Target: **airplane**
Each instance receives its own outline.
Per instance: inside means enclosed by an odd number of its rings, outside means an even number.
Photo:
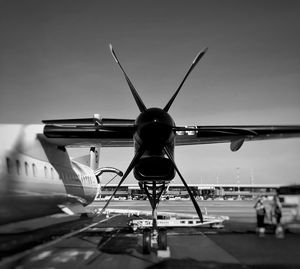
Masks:
[[[244,142],[249,141],[300,137],[300,125],[285,125],[199,126],[178,126],[168,112],[187,78],[207,51],[207,48],[198,53],[182,80],[177,89],[164,108],[146,107],[120,62],[111,44],[110,51],[115,61],[121,70],[140,112],[136,119],[129,119],[101,118],[97,113],[91,118],[42,120],[43,125],[14,126],[0,126],[0,139],[7,148],[1,151],[2,163],[0,210],[4,207],[10,209],[15,202],[16,204],[10,214],[20,214],[32,217],[34,210],[35,215],[57,210],[57,207],[76,205],[86,205],[92,202],[97,193],[97,178],[91,169],[70,159],[65,147],[134,147],[134,156],[115,190],[100,212],[103,213],[129,174],[133,170],[134,177],[138,180],[140,188],[146,193],[152,209],[153,231],[157,231],[157,207],[164,191],[177,174],[187,190],[200,221],[203,221],[202,212],[195,198],[175,162],[174,157],[175,146],[188,145],[222,143],[230,143],[230,149],[234,152],[240,149]],[[20,180],[20,169],[25,171],[24,179]],[[146,243],[150,240],[150,232],[145,233]],[[40,167],[39,171],[34,171],[38,165]],[[45,204],[50,207],[45,210]],[[23,168],[19,167],[24,164]]]
[[[123,175],[121,171],[112,167],[107,167],[99,168],[99,160],[98,149],[95,147],[91,147],[89,157],[90,166],[84,165],[75,159],[71,159],[65,147],[59,146],[52,143],[43,135],[43,125],[0,124],[0,194],[0,225],[41,217],[62,212],[72,215],[78,213],[83,214],[87,213],[84,207],[94,201],[95,198],[99,196],[101,190],[100,179],[101,174],[106,173],[114,173],[119,176]]]

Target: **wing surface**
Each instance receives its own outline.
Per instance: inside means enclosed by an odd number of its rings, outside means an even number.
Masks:
[[[49,142],[62,146],[77,147],[95,145],[99,145],[102,147],[129,147],[133,146],[133,136],[135,129],[135,120],[127,119],[122,119],[104,118],[100,119],[94,118],[85,118],[83,119],[73,119],[51,120],[42,121],[46,124],[44,128],[44,134]]]
[[[176,146],[185,145],[205,144],[222,143],[231,143],[231,150],[235,151],[239,149],[245,141],[254,141],[259,140],[278,139],[300,137],[300,125],[248,125],[250,126],[245,125],[243,126],[197,126],[175,127],[174,129],[176,132]]]

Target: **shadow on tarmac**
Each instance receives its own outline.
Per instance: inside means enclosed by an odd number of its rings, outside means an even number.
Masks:
[[[167,259],[155,264],[148,267],[146,268],[149,269],[179,269],[183,268],[196,269],[248,269],[288,269],[300,268],[298,266],[294,265],[290,265],[284,264],[286,265],[271,264],[267,264],[259,265],[261,264],[246,265],[238,264],[224,263],[212,262],[214,261],[201,262],[191,258],[188,258],[184,259]]]

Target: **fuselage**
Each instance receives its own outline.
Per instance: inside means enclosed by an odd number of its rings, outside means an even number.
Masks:
[[[0,224],[37,217],[43,216],[60,212],[60,207],[75,204],[87,205],[93,201],[97,194],[97,179],[94,174],[93,170],[86,166],[71,160],[66,150],[51,143],[43,136],[43,125],[17,125],[9,124],[7,125],[0,125],[0,139],[1,143],[0,150]]]
[[[139,151],[142,146],[144,152],[134,169],[134,175],[137,180],[142,181],[171,181],[175,176],[175,172],[173,164],[165,155],[164,148],[166,147],[174,158],[175,134],[173,130],[175,123],[171,116],[166,112],[159,108],[150,108],[140,114],[136,120],[135,124],[137,127],[134,138],[135,151]]]

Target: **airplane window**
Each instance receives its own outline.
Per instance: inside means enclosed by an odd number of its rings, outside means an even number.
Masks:
[[[17,174],[20,175],[21,171],[20,164],[19,160],[16,160],[16,162]]]
[[[11,162],[9,158],[6,158],[7,172],[10,173],[11,173]]]
[[[29,163],[25,162],[25,173],[27,177],[28,175],[28,164]]]
[[[48,178],[48,170],[46,166],[44,166],[44,170],[45,178]]]
[[[54,179],[54,171],[52,167],[51,166],[50,172],[51,170],[51,179]]]
[[[33,162],[32,166],[33,176],[36,177],[36,166]]]

